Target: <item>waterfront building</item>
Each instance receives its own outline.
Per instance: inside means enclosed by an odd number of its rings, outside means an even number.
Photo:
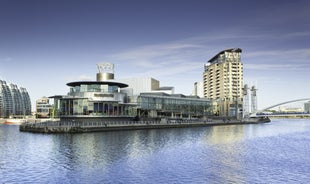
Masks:
[[[241,53],[243,51],[239,48],[230,49],[224,50],[219,53],[209,60],[204,69],[203,77],[204,93],[204,97],[214,100],[218,105],[218,110],[217,114],[221,116],[234,116],[238,118],[241,116],[242,109],[243,77],[243,65],[241,61]]]
[[[36,100],[36,117],[39,118],[49,118],[51,114],[52,110],[52,106],[49,102],[49,98],[45,97],[41,97],[43,98]]]
[[[7,84],[6,81],[0,80],[0,117],[2,118],[17,117],[25,117],[23,116],[31,115],[31,103],[29,95],[26,89],[24,88],[18,88],[18,86],[14,84]]]
[[[114,65],[110,63],[102,63],[98,65],[97,81],[83,81],[71,82],[67,84],[70,88],[68,95],[56,95],[49,98],[53,98],[55,103],[53,108],[58,113],[60,118],[65,120],[80,121],[93,121],[97,120],[104,121],[137,120],[141,118],[197,118],[197,117],[201,118],[205,115],[210,115],[211,103],[209,100],[190,97],[182,95],[170,94],[161,91],[172,90],[174,89],[171,87],[161,88],[158,81],[151,78],[141,80],[145,82],[139,82],[139,80],[131,80],[131,87],[138,87],[136,88],[129,88],[128,84],[118,81],[114,79]]]
[[[310,101],[305,103],[304,104],[304,112],[309,113],[310,113]]]
[[[114,80],[114,65],[109,63],[104,63],[96,65],[98,66],[97,81],[81,81],[71,82],[66,85],[70,87],[70,90],[68,94],[63,96],[59,95],[49,97],[54,99],[57,103],[53,107],[58,113],[60,118],[65,119],[72,119],[79,120],[83,119],[92,120],[105,117],[111,120],[118,119],[124,119],[136,116],[134,108],[137,108],[131,104],[127,104],[127,94],[120,92],[121,87],[122,88],[128,87],[128,85]]]
[[[191,96],[187,96],[179,94],[170,95],[165,93],[141,93],[138,98],[138,102],[139,116],[142,117],[158,117],[181,118],[185,118],[189,119],[196,118],[202,118],[211,115],[212,107],[211,101],[206,99],[201,99],[198,97]]]

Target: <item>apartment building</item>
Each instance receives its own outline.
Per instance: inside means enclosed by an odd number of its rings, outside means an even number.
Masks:
[[[208,61],[204,68],[203,79],[204,93],[204,97],[211,99],[216,102],[217,108],[214,110],[217,115],[222,116],[234,116],[240,119],[242,112],[242,105],[243,89],[243,65],[241,61],[241,54],[242,50],[239,48],[235,48],[231,49],[227,49],[220,52]]]
[[[29,95],[26,89],[21,87],[19,88],[17,85],[13,84],[8,84],[6,81],[0,80],[0,118],[19,117],[23,117],[29,115],[31,115],[31,103]]]

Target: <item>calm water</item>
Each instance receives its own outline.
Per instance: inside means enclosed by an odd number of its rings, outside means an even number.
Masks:
[[[282,183],[310,183],[310,120],[297,119],[299,120],[274,120],[270,124],[250,125],[239,125],[176,129],[127,131],[53,135],[26,133],[19,132],[18,126],[0,125],[0,183],[142,183]]]

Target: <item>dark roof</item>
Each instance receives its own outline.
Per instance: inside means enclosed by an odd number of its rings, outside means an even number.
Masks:
[[[171,87],[165,86],[166,87],[161,87],[158,89],[156,90],[171,90],[175,87]]]
[[[154,96],[170,96],[170,95],[163,92],[144,92],[139,94],[141,95],[139,96],[151,96],[149,95]]]
[[[214,60],[216,58],[220,55],[224,53],[225,52],[240,52],[241,54],[242,50],[243,49],[237,48],[233,48],[231,49],[227,49],[220,52],[208,61],[210,63],[212,63]]]
[[[124,88],[129,86],[126,84],[114,81],[75,81],[77,82],[73,82],[67,83],[67,86],[73,87],[83,85],[89,85],[93,84],[106,85],[117,86],[121,88]]]
[[[64,97],[63,95],[53,95],[55,96],[50,96],[47,98],[55,98],[53,99],[57,98],[55,99],[60,99]]]
[[[185,98],[186,98],[186,96],[182,94],[171,94],[170,96],[174,97]]]

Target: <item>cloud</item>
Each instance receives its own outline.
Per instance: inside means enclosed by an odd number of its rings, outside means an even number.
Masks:
[[[307,59],[310,57],[310,49],[306,48],[307,49],[301,49],[283,50],[265,50],[250,52],[246,53],[246,56],[249,57],[262,57],[269,56],[267,57],[274,56],[284,58],[297,58],[295,57]]]
[[[289,40],[310,35],[309,31],[301,32],[294,32],[279,34],[279,37],[274,37],[274,35],[265,33],[250,33],[245,30],[232,28],[228,31],[224,31],[215,33],[203,34],[199,36],[158,44],[146,45],[126,50],[107,56],[107,60],[111,61],[116,64],[126,64],[126,74],[133,77],[138,76],[167,76],[195,72],[200,76],[203,71],[203,67],[206,62],[216,54],[223,50],[230,48],[239,47],[245,51],[242,54],[242,60],[245,69],[266,70],[293,70],[310,69],[309,63],[310,53],[310,49],[306,48],[298,48],[292,49],[282,48],[279,41],[290,42]],[[275,45],[265,47],[257,44],[273,43],[274,41]],[[251,62],[250,65],[246,63]]]
[[[293,68],[296,68],[296,66],[291,64],[244,64],[244,68],[248,69],[252,70],[250,69],[259,70],[289,70]]]
[[[198,45],[197,45],[185,43],[181,43],[175,42],[177,43],[166,43],[155,45],[149,45],[129,50],[110,56],[111,57],[118,60],[123,59],[129,61],[133,64],[144,67],[152,67],[157,66],[152,63],[155,59],[164,58],[170,58],[174,56],[178,56],[180,54],[185,55],[183,54],[185,53],[182,54],[182,52],[199,48],[202,46]]]
[[[300,32],[294,32],[285,34],[284,37],[289,38],[289,39],[292,38],[305,37],[309,37],[310,36],[310,32],[308,31],[304,31]]]
[[[166,43],[154,45],[149,45],[132,49],[109,56],[109,60],[120,63],[126,62],[127,71],[132,70],[132,75],[137,76],[147,75],[148,76],[165,76],[183,73],[203,67],[203,59],[199,62],[192,59],[197,56],[198,50],[201,54],[203,46],[198,44],[179,42],[173,42],[171,43]]]
[[[244,57],[245,62],[244,63],[244,68],[246,69],[265,70],[285,70],[289,71],[294,70],[310,70],[310,65],[309,61],[310,55],[310,49],[296,49],[292,50],[272,50],[258,51],[246,53]],[[246,62],[252,62],[249,64]]]
[[[172,76],[180,74],[184,74],[183,77],[187,78],[189,74],[188,73],[192,71],[202,70],[200,72],[202,73],[203,64],[202,66],[201,63],[193,63],[195,62],[187,64],[188,63],[179,63],[179,65],[178,66],[162,67],[148,70],[144,72],[139,73],[138,75],[141,76],[162,76],[160,77],[168,76]]]

